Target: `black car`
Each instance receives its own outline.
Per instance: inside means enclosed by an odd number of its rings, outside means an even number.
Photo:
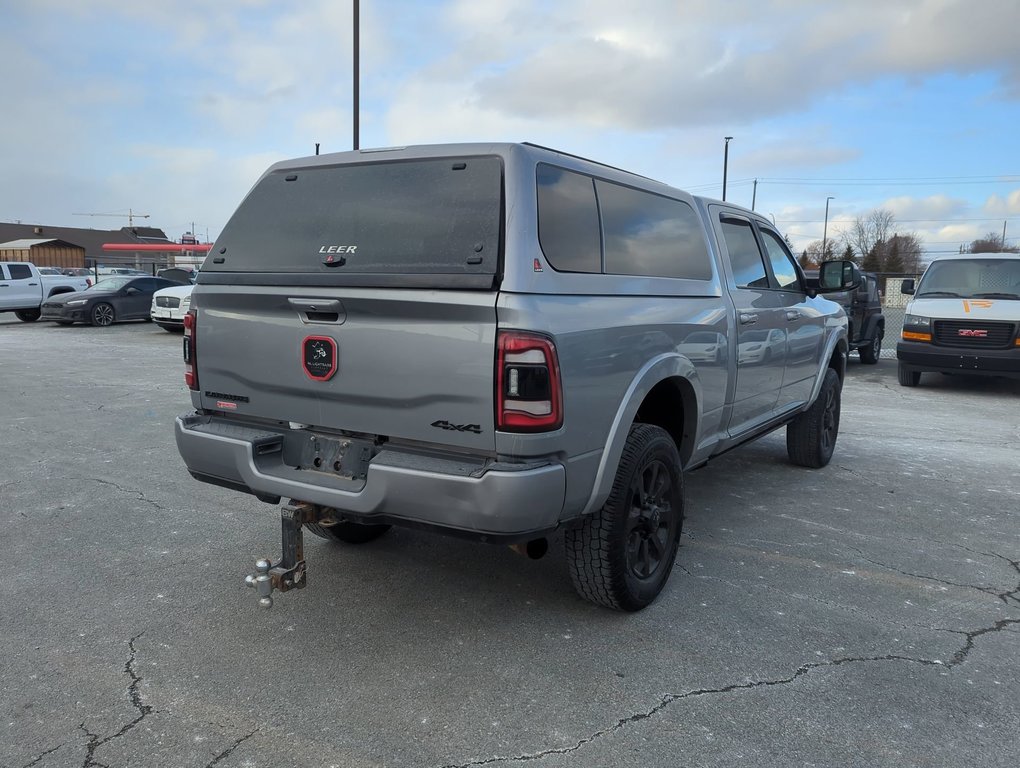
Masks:
[[[69,325],[75,322],[87,322],[97,326],[107,326],[116,321],[138,319],[148,320],[153,293],[158,290],[178,284],[168,280],[156,277],[141,277],[118,275],[104,278],[84,291],[73,293],[59,294],[42,303],[40,319],[54,321],[59,324]]]

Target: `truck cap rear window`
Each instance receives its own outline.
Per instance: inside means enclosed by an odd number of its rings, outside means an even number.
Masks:
[[[330,283],[343,284],[345,275],[362,277],[354,282],[362,284],[366,275],[496,275],[501,243],[502,162],[499,157],[483,156],[289,168],[268,173],[252,190],[228,222],[202,272],[248,272],[326,274]]]

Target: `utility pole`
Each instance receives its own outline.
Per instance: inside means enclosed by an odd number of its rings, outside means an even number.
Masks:
[[[753,185],[752,206],[752,211],[756,210],[755,209],[756,199],[756,192],[758,181],[755,177]]]
[[[822,248],[820,258],[824,261],[826,257],[827,224],[829,208],[829,201],[836,198],[830,196],[826,198],[825,216],[823,228],[823,237]]]
[[[353,0],[353,149],[358,150],[360,145],[359,128],[359,99],[360,93],[359,78],[359,53],[360,43],[359,36],[360,17],[359,10],[359,0]]]
[[[1002,238],[1002,250],[1005,251],[1006,249],[1006,228],[1007,220],[1004,220]]]
[[[732,140],[733,136],[727,136],[723,138],[725,142],[724,147],[724,161],[723,178],[722,197],[722,201],[726,201],[727,178],[728,162],[728,143]]]

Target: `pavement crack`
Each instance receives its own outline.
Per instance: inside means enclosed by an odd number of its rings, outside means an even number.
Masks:
[[[1010,600],[1020,602],[1020,582],[1014,589],[1003,591],[994,587],[956,582],[928,575],[906,571],[891,565],[870,558],[859,548],[851,546],[848,548],[858,553],[862,560],[871,564],[908,577],[937,583],[943,585],[976,590],[994,597],[1008,605]],[[997,553],[979,552],[962,546],[961,548],[981,556],[1002,559],[1011,566],[1018,576],[1020,576],[1020,561],[1015,561]]]
[[[39,763],[43,759],[50,754],[60,749],[63,745],[59,745],[43,752],[35,758],[28,763],[27,762],[22,768],[31,768]]]
[[[162,505],[146,497],[145,492],[126,488],[114,482],[108,480],[96,478],[85,478],[98,484],[110,486],[126,494],[133,494],[137,496],[138,500],[148,504],[163,512],[167,511]]]
[[[786,686],[816,670],[855,664],[897,662],[950,669],[964,663],[972,652],[979,637],[1002,631],[1008,627],[1020,624],[1020,618],[1011,618],[998,621],[991,626],[972,631],[940,630],[964,635],[966,639],[964,646],[947,662],[936,659],[928,659],[894,654],[868,657],[845,657],[822,662],[804,663],[787,677],[736,683],[720,687],[697,689],[678,694],[665,694],[656,705],[645,711],[630,715],[577,741],[571,745],[508,756],[495,756],[465,763],[444,765],[443,768],[472,768],[500,763],[528,762],[540,760],[548,756],[573,753],[593,742],[631,724],[651,718],[670,705],[683,700],[756,689]]]
[[[803,664],[788,677],[737,683],[717,688],[698,689],[678,694],[665,694],[655,706],[648,710],[630,715],[581,739],[569,746],[552,748],[511,756],[497,756],[465,763],[445,765],[441,768],[472,768],[500,763],[527,762],[540,760],[548,756],[573,753],[593,742],[633,723],[649,719],[673,703],[687,699],[723,694],[765,687],[774,687],[788,685],[815,670],[852,664],[886,662],[891,661],[942,667],[947,666],[941,661],[897,655],[871,657],[846,657],[824,662],[815,662]]]
[[[238,739],[230,746],[215,756],[204,768],[211,768],[227,757],[243,743],[261,731],[257,728],[244,736]]]
[[[154,712],[153,707],[143,703],[138,688],[142,681],[135,668],[137,651],[134,645],[145,632],[141,632],[130,639],[128,643],[130,654],[124,666],[124,671],[131,679],[127,692],[132,705],[138,712],[138,716],[119,729],[116,733],[103,737],[88,730],[83,721],[78,727],[88,738],[86,745],[86,753],[82,768],[108,768],[103,764],[95,760],[95,753],[98,748],[128,733],[146,717]]]
[[[951,668],[957,666],[965,662],[975,646],[975,641],[978,637],[999,632],[1010,626],[1016,625],[1020,625],[1020,618],[1001,619],[991,626],[977,630],[965,632],[966,640],[964,647],[959,650],[945,666]]]

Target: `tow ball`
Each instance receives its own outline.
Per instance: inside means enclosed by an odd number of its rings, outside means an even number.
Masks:
[[[260,607],[268,609],[273,605],[273,591],[284,592],[294,589],[302,589],[307,585],[306,566],[303,553],[303,533],[301,526],[308,523],[332,523],[335,519],[331,509],[312,504],[291,500],[281,506],[282,558],[274,563],[264,557],[256,562],[256,573],[245,577],[246,585],[255,589]]]

